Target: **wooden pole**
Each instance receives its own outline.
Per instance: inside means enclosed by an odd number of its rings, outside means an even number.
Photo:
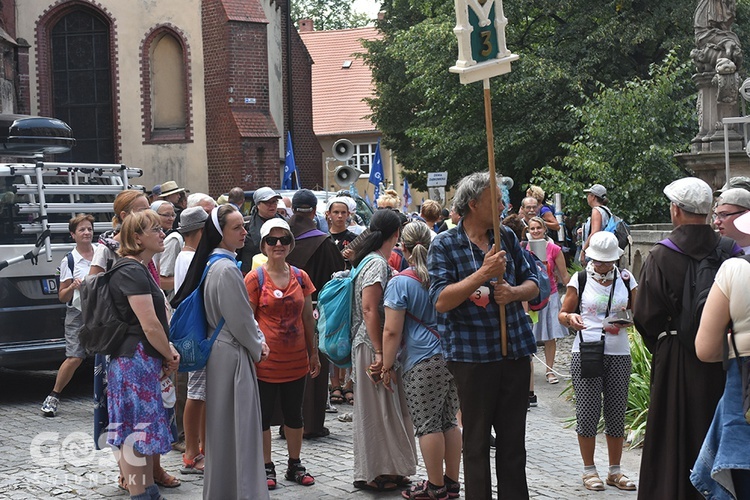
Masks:
[[[494,235],[494,243],[497,250],[501,251],[500,218],[498,203],[498,190],[495,167],[494,146],[494,139],[492,117],[490,87],[490,79],[483,79],[485,120],[490,180],[490,190],[492,202],[493,227]],[[501,339],[501,352],[503,357],[507,356],[507,331],[506,310],[505,306],[500,306],[500,313]],[[503,277],[499,277],[498,282],[503,283]]]

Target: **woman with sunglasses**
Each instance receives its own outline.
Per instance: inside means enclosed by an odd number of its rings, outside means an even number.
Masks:
[[[609,466],[606,484],[622,490],[636,490],[636,485],[622,471],[620,465],[624,439],[624,422],[631,369],[631,358],[627,329],[633,322],[625,317],[619,321],[613,322],[609,319],[616,313],[624,311],[635,301],[637,282],[626,270],[620,271],[615,265],[623,253],[614,234],[606,231],[600,231],[591,236],[586,256],[590,259],[585,270],[578,273],[568,282],[567,291],[557,320],[565,326],[579,331],[573,344],[570,368],[576,398],[576,429],[580,451],[584,465],[582,480],[586,490],[602,491],[605,487],[597,472],[594,460],[597,430],[603,407]],[[582,378],[580,342],[593,342],[604,338],[603,375],[599,377]]]
[[[306,272],[286,264],[286,258],[294,247],[294,237],[287,222],[279,217],[265,221],[260,229],[260,251],[269,258],[266,263],[246,275],[244,280],[252,309],[271,351],[268,360],[258,366],[258,383],[261,405],[263,437],[263,451],[268,489],[274,489],[277,483],[275,467],[271,457],[271,438],[270,425],[277,399],[280,399],[289,458],[285,479],[306,486],[314,484],[315,480],[301,463],[300,456],[304,429],[302,408],[306,377],[309,371],[312,378],[318,377],[320,367],[317,347],[314,341],[315,324],[311,296],[315,288]]]
[[[197,288],[202,287],[209,336],[222,320],[226,321],[213,345],[206,368],[206,432],[205,455],[211,458],[205,461],[203,499],[268,499],[268,493],[261,456],[262,448],[260,413],[255,364],[263,361],[268,356],[268,348],[256,326],[235,256],[237,250],[243,246],[246,234],[242,215],[233,205],[225,204],[212,210],[206,221],[203,233],[182,285],[171,303],[175,308]],[[210,260],[210,269],[201,285],[203,273]]]

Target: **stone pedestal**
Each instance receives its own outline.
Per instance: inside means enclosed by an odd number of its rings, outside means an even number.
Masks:
[[[725,167],[725,158],[722,141],[722,146],[721,151],[717,152],[704,151],[695,153],[683,153],[674,155],[683,168],[693,172],[695,176],[700,178],[707,182],[714,189],[718,189],[726,182]],[[744,151],[730,151],[729,159],[730,177],[743,176],[750,176],[750,159]]]

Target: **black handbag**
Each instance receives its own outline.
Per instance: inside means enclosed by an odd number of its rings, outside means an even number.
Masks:
[[[579,346],[581,365],[581,378],[598,378],[603,376],[604,372],[604,362],[605,332],[603,327],[600,339],[596,341],[584,342],[580,329],[578,333],[579,337]],[[607,307],[605,317],[609,317],[617,277],[616,273],[612,283]]]
[[[604,366],[604,356],[605,336],[603,333],[600,339],[596,341],[584,342],[580,331],[578,331],[581,366],[581,378],[597,378],[603,376]]]

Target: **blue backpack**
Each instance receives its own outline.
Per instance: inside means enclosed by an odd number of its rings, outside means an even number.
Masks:
[[[225,322],[222,316],[211,338],[207,338],[208,324],[206,318],[202,285],[212,264],[222,258],[230,258],[228,255],[214,254],[210,256],[198,287],[181,302],[173,314],[169,330],[169,338],[180,355],[179,372],[186,372],[198,370],[205,367],[213,345]]]
[[[524,257],[532,269],[536,274],[539,284],[539,294],[534,298],[528,301],[529,308],[534,311],[538,311],[544,308],[548,304],[551,291],[551,286],[545,263],[530,251],[522,247],[521,249]],[[513,251],[514,245],[508,234],[509,229],[501,227],[501,238],[507,249],[509,254]]]
[[[330,281],[324,285],[319,293],[317,306],[318,312],[317,328],[319,339],[319,350],[325,354],[336,366],[344,368],[351,366],[352,333],[351,328],[352,324],[351,317],[353,307],[354,287],[354,281],[358,273],[375,256],[367,255],[356,268],[335,273]]]

